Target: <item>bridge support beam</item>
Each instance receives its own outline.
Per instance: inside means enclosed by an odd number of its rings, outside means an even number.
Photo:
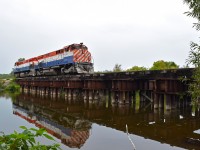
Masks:
[[[158,96],[159,102],[158,106],[159,104],[159,108],[164,108],[164,95],[163,94],[159,94]]]
[[[73,89],[73,100],[76,101],[79,99],[79,94],[82,94],[80,93],[82,92],[77,89]]]
[[[53,97],[55,98],[57,95],[57,89],[55,88],[53,88]]]
[[[68,89],[68,93],[67,91],[68,95],[68,101],[71,101],[72,99],[72,93],[71,89]]]
[[[89,90],[89,102],[92,102],[93,100],[93,91],[91,90]]]
[[[105,99],[107,95],[108,94],[103,91],[105,90],[99,90],[99,100],[102,100],[100,101],[104,100],[105,100]]]
[[[84,97],[83,95],[84,99],[84,102],[87,102],[88,98],[89,95],[88,90],[84,90]]]
[[[46,91],[45,92],[45,88],[41,88],[41,95],[44,96]]]
[[[159,106],[159,97],[157,93],[154,93],[154,109],[157,109]]]
[[[46,89],[46,96],[50,95],[50,88],[48,86]]]
[[[167,94],[166,94],[166,110],[171,110],[173,108],[171,106],[172,102],[171,95]]]
[[[118,92],[119,96],[119,100],[118,98],[119,104],[125,104],[125,92],[124,91],[120,91]]]
[[[111,102],[112,104],[116,104],[117,102],[116,92],[115,91],[111,91]]]
[[[99,100],[99,90],[95,90],[94,93],[94,100]]]
[[[127,91],[126,93],[125,91],[125,104],[127,104],[131,103],[131,92]]]
[[[31,94],[35,95],[36,93],[36,87],[32,87],[31,90]]]

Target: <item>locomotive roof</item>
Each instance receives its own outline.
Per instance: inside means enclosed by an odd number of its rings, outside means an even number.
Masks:
[[[84,43],[76,44],[75,43],[70,45],[65,46],[61,49],[53,51],[50,52],[45,54],[34,57],[21,61],[19,61],[15,62],[15,65],[19,65],[33,61],[37,61],[44,58],[56,55],[60,53],[63,53],[65,49],[69,50],[70,48],[70,50],[77,49],[86,49],[88,48],[84,45],[82,44]]]

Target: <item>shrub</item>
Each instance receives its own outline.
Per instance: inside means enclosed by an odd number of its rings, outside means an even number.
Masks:
[[[59,144],[47,145],[42,145],[40,142],[36,142],[35,138],[38,137],[44,137],[50,140],[54,140],[52,137],[47,134],[46,135],[46,130],[41,128],[42,129],[37,129],[31,128],[29,129],[23,126],[19,127],[24,130],[22,131],[24,132],[19,133],[15,131],[11,134],[7,135],[6,136],[3,132],[1,137],[0,135],[0,150],[56,150],[61,149]]]

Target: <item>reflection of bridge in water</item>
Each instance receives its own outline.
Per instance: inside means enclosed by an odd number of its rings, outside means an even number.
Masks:
[[[26,111],[25,115],[26,114],[30,117],[32,114],[32,118],[37,118],[34,120],[39,122],[46,128],[48,123],[51,127],[47,126],[55,133],[60,133],[59,135],[67,139],[64,135],[68,135],[68,139],[76,138],[81,136],[74,134],[72,137],[72,131],[84,132],[81,137],[83,141],[79,146],[85,142],[89,136],[89,130],[91,127],[91,122],[92,122],[119,130],[125,132],[125,127],[127,123],[129,129],[129,133],[160,142],[187,149],[199,149],[200,143],[200,134],[193,132],[200,129],[200,115],[198,111],[192,111],[190,107],[183,107],[178,110],[165,111],[164,109],[155,109],[151,106],[143,108],[135,109],[138,107],[131,107],[124,105],[120,107],[117,107],[103,103],[87,103],[71,102],[59,100],[52,100],[43,98],[24,95],[22,95],[14,101],[14,111],[20,112],[21,110]],[[63,132],[61,126],[62,126],[64,131],[68,129],[71,134],[67,134],[67,131]],[[69,143],[65,142],[67,146],[73,147]]]
[[[34,100],[33,100],[30,104],[29,99],[24,99],[20,99],[20,98],[13,102],[13,113],[18,116],[24,119],[33,124],[37,127],[46,129],[48,133],[61,140],[61,142],[69,147],[74,148],[79,148],[83,146],[86,141],[89,137],[90,133],[91,124],[88,120],[84,120],[75,116],[72,116],[65,113],[60,109],[55,106],[49,107],[49,105],[46,106],[46,105],[45,101],[42,101],[41,104]]]

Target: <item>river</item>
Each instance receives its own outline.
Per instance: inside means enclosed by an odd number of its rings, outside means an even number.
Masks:
[[[66,101],[62,99],[53,99],[49,97],[36,96],[23,94],[16,96],[9,96],[3,94],[0,98],[0,124],[1,128],[0,130],[7,134],[11,133],[15,130],[20,131],[19,126],[25,126],[29,128],[33,127],[36,128],[41,127],[46,128],[49,133],[55,138],[57,142],[61,144],[61,149],[74,150],[101,150],[105,149],[110,150],[133,150],[133,146],[128,137],[127,130],[131,139],[137,150],[158,150],[170,150],[193,149],[200,149],[200,114],[198,110],[195,110],[190,107],[182,107],[179,109],[170,110],[160,109],[152,109],[151,104],[146,107],[135,107],[132,105],[120,105],[122,106],[111,105],[106,102],[92,103],[76,101]],[[41,141],[47,144],[51,142],[43,138]]]

